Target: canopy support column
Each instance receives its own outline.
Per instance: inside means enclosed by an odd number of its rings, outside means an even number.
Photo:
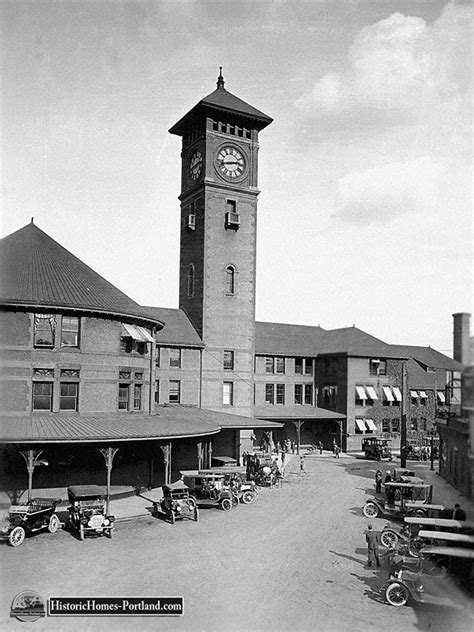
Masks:
[[[165,474],[165,484],[169,484],[171,481],[171,448],[172,444],[170,442],[166,444],[161,446],[160,446],[164,456]]]
[[[111,476],[111,472],[113,465],[113,461],[114,457],[118,450],[118,448],[114,448],[110,447],[99,449],[104,458],[107,470],[107,481],[106,504],[106,514],[109,515],[110,499]]]
[[[44,459],[39,458],[44,451],[36,451],[31,449],[26,451],[21,451],[20,453],[24,459],[27,467],[28,475],[28,503],[30,503],[32,498],[32,487],[33,475],[35,467],[43,465],[48,466],[48,461]]]

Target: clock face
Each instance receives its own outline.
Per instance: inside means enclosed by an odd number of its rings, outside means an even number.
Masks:
[[[193,181],[197,180],[201,173],[202,169],[203,161],[203,157],[201,151],[195,151],[192,155],[189,164],[189,173],[190,177]]]
[[[217,155],[217,165],[220,173],[227,179],[234,179],[239,177],[243,174],[245,167],[245,160],[242,154],[235,148],[231,146],[224,146],[219,151]]]

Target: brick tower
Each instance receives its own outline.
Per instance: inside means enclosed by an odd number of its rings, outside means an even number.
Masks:
[[[253,367],[255,327],[256,227],[257,213],[258,133],[271,123],[272,119],[224,89],[222,68],[217,81],[217,89],[199,102],[168,131],[182,137],[181,221],[179,306],[185,311],[206,345],[202,363],[202,407],[251,416],[253,400]]]

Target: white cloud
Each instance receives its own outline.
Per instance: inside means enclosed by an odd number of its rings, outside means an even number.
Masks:
[[[418,118],[434,108],[450,103],[456,105],[469,94],[467,88],[470,81],[470,69],[465,61],[470,58],[471,36],[470,32],[471,16],[471,7],[451,4],[446,5],[440,17],[432,24],[427,24],[424,19],[395,13],[386,19],[362,29],[355,38],[348,54],[348,70],[343,73],[329,73],[317,80],[310,93],[301,97],[297,103],[298,107],[308,114],[338,117],[352,115],[360,116],[361,111],[373,115],[374,109],[379,117],[382,112],[387,118],[406,120],[406,116]]]
[[[387,223],[403,215],[415,214],[419,217],[431,212],[437,204],[439,172],[438,166],[434,164],[430,157],[427,156],[403,163],[393,163],[359,172],[351,172],[343,176],[339,181],[336,204],[335,217],[354,224]]]

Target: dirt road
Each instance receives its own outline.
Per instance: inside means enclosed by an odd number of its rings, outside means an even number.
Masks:
[[[447,622],[442,613],[408,607],[394,608],[384,603],[377,591],[387,576],[387,570],[366,568],[366,551],[363,533],[368,523],[361,511],[366,494],[373,491],[373,467],[368,462],[347,458],[336,459],[311,456],[306,459],[307,475],[298,473],[298,461],[292,461],[281,489],[263,489],[256,503],[226,512],[215,509],[202,510],[200,522],[181,522],[171,525],[151,517],[118,524],[114,539],[98,538],[80,542],[67,533],[41,534],[29,539],[18,549],[0,546],[3,583],[0,626],[5,630],[25,629],[25,624],[9,618],[10,603],[15,595],[26,588],[35,590],[46,599],[52,596],[184,596],[184,616],[177,618],[86,618],[74,617],[41,619],[32,624],[35,632],[58,630],[149,630],[208,632],[220,631],[339,632],[447,630],[458,631],[466,626],[450,616]],[[384,527],[385,520],[372,520],[375,529]]]

